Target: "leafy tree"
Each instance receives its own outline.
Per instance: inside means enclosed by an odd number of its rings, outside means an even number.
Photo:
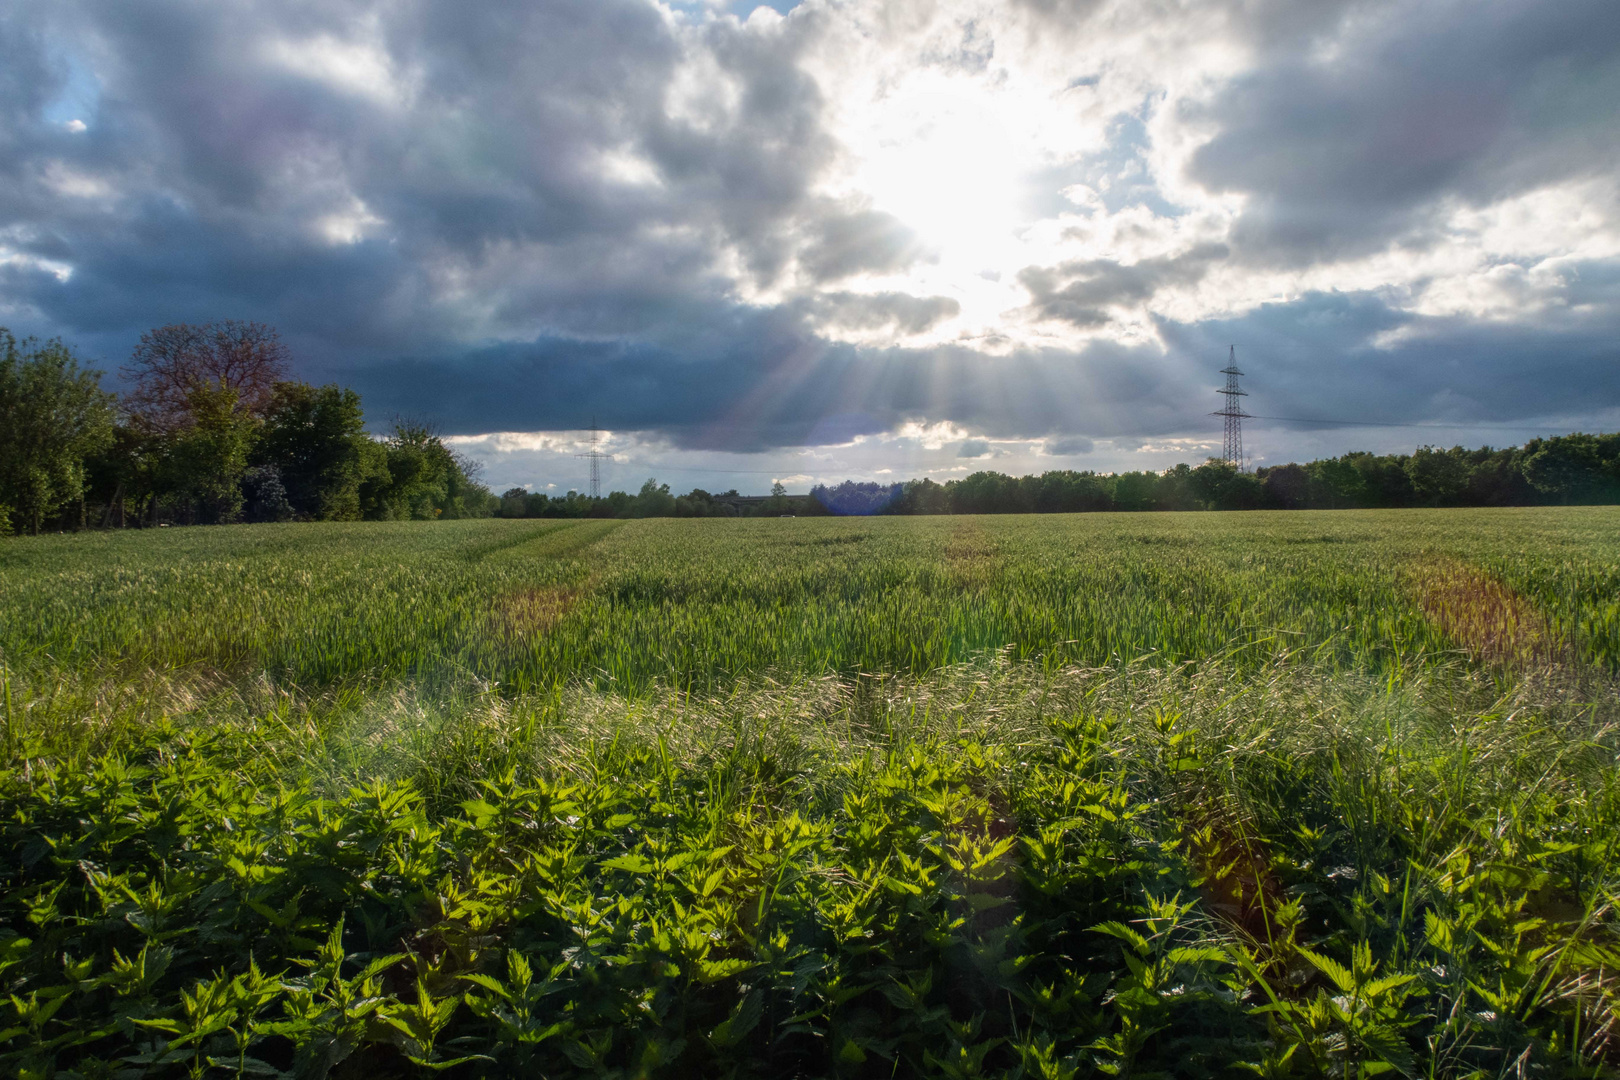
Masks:
[[[675,498],[671,494],[668,484],[659,485],[656,479],[650,478],[644,484],[637,495],[631,514],[636,517],[673,516],[675,508]]]
[[[1157,504],[1154,509],[1165,510],[1190,510],[1198,508],[1198,501],[1192,487],[1192,468],[1184,463],[1180,463],[1160,475],[1157,487]]]
[[[1262,485],[1264,500],[1269,505],[1284,509],[1300,509],[1311,505],[1311,476],[1305,467],[1295,462],[1259,471],[1258,475]]]
[[[1349,508],[1364,505],[1364,485],[1362,473],[1356,469],[1353,462],[1347,457],[1313,461],[1306,466],[1311,482],[1311,505],[1320,508]]]
[[[1488,506],[1532,505],[1542,500],[1520,467],[1520,451],[1516,448],[1494,450],[1488,447],[1468,452],[1468,477],[1461,505]]]
[[[1577,433],[1567,436],[1533,440],[1524,447],[1523,473],[1531,485],[1548,501],[1567,504],[1606,503],[1620,500],[1620,435],[1593,435]]]
[[[441,515],[448,490],[447,474],[450,458],[432,428],[425,424],[402,420],[396,422],[392,435],[386,440],[384,460],[386,471],[368,491],[366,514],[368,518],[388,520],[431,519]]]
[[[1407,466],[1408,458],[1404,456],[1383,456],[1363,452],[1348,455],[1352,465],[1359,475],[1365,505],[1373,507],[1401,507],[1414,505],[1418,500]]]
[[[383,444],[385,471],[364,495],[365,517],[388,520],[483,517],[493,515],[503,502],[478,481],[479,464],[447,447],[429,425],[410,421],[398,421],[391,437]]]
[[[367,482],[387,479],[386,452],[365,433],[361,400],[356,392],[330,384],[318,388],[302,382],[279,382],[274,386],[267,410],[264,431],[255,459],[259,465],[275,467],[294,513],[313,520],[354,521],[362,518],[362,488]]]
[[[1115,476],[1114,484],[1114,503],[1116,509],[1124,511],[1144,511],[1156,508],[1158,499],[1159,476],[1153,473],[1143,472],[1129,472]]]
[[[445,446],[438,441],[439,450],[447,460],[446,469],[446,496],[441,508],[443,517],[450,519],[490,517],[500,500],[479,480],[482,469],[481,463]]]
[[[241,482],[262,422],[241,406],[238,391],[222,384],[198,384],[186,395],[185,410],[191,423],[174,437],[166,462],[169,489],[193,505],[197,521],[204,524],[230,523],[240,516],[244,500]]]
[[[522,487],[513,487],[502,493],[499,507],[496,511],[496,516],[504,518],[520,518],[531,516],[527,512],[527,503],[528,491]]]
[[[1015,479],[999,472],[981,471],[950,484],[952,509],[959,513],[1025,513],[1034,511],[1035,493],[1033,488],[1027,488]]]
[[[907,482],[904,486],[902,495],[896,502],[892,512],[906,514],[946,514],[951,512],[950,492],[947,487],[927,478]]]
[[[1468,477],[1468,466],[1461,447],[1448,451],[1439,450],[1431,446],[1423,446],[1403,463],[1417,502],[1429,506],[1453,506],[1461,502],[1466,492]]]
[[[545,517],[577,519],[588,516],[594,501],[575,490],[569,490],[564,496],[550,499],[545,509]]]
[[[1114,502],[1111,478],[1101,477],[1090,471],[1082,472],[1060,470],[1043,473],[1036,484],[1034,507],[1035,512],[1076,512],[1108,510],[1113,508]]]
[[[273,465],[260,465],[247,469],[243,476],[243,487],[248,519],[258,522],[279,522],[292,520],[296,516],[296,512],[290,501],[279,469]]]
[[[786,486],[779,480],[775,480],[772,485],[768,502],[763,506],[763,512],[770,516],[780,516],[787,513],[790,505],[787,497]]]
[[[1193,494],[1209,508],[1217,510],[1244,510],[1257,508],[1263,501],[1264,491],[1261,481],[1251,474],[1241,472],[1231,463],[1221,459],[1211,458],[1191,472],[1189,484]]]
[[[156,504],[156,495],[165,483],[166,456],[170,448],[170,439],[141,424],[121,422],[114,427],[111,440],[98,453],[86,459],[87,497],[102,507],[101,522],[102,526],[138,524]]]
[[[13,514],[33,533],[38,533],[46,518],[84,495],[86,477],[85,460],[110,445],[113,437],[113,397],[99,387],[100,373],[81,369],[71,351],[57,339],[42,343],[30,337],[19,344],[10,332],[0,328],[0,522],[7,529]]]
[[[859,483],[847,480],[833,488],[818,484],[811,492],[812,499],[831,513],[840,516],[864,516],[884,513],[901,495],[903,488],[901,484],[884,485],[873,482]]]

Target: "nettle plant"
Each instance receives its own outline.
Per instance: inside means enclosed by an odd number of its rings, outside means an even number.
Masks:
[[[819,768],[786,768],[765,749],[682,765],[659,743],[598,745],[567,773],[503,772],[431,801],[405,780],[356,786],[336,797],[268,760],[257,736],[155,728],[136,750],[63,764],[19,753],[0,793],[0,1062],[17,1077],[262,1076],[934,1076],[1501,1075],[1600,1069],[1615,1018],[1608,899],[1616,807],[1608,797],[1574,811],[1559,797],[1526,793],[1514,818],[1473,819],[1440,772],[1357,779],[1369,812],[1346,816],[1340,757],[1237,761],[1169,708],[1137,720],[1107,714],[1056,717],[1034,743],[903,739]],[[1287,814],[1239,813],[1234,791],[1288,798]]]

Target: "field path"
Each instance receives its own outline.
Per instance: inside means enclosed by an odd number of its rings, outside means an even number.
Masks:
[[[572,556],[604,540],[626,524],[623,520],[606,520],[563,521],[536,535],[526,536],[488,548],[477,554],[476,559],[498,555],[505,558],[562,560]]]
[[[548,633],[562,620],[594,583],[595,572],[576,566],[566,582],[537,586],[506,594],[495,599],[491,629],[496,636],[512,643],[519,643],[534,636]],[[626,523],[618,520],[568,522],[539,536],[501,549],[502,556],[513,559],[543,559],[555,562],[570,559],[607,538]]]

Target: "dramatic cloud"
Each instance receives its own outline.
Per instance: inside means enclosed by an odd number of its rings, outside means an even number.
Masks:
[[[1239,191],[1251,197],[1233,232],[1261,257],[1289,257],[1297,262],[1376,251],[1398,238],[1429,244],[1457,205],[1480,207],[1571,180],[1612,175],[1620,158],[1614,140],[1620,80],[1620,8],[1603,0],[1573,0],[1553,6],[1445,1],[1408,6],[1379,18],[1354,9],[1310,47],[1271,50],[1263,63],[1227,83],[1206,105],[1187,109],[1218,132],[1192,155],[1189,176],[1213,191]]]
[[[495,482],[574,482],[576,431],[597,418],[629,471],[656,464],[714,487],[984,467],[1140,467],[1196,459],[1213,448],[1216,374],[1236,342],[1259,418],[1252,443],[1262,459],[1422,442],[1515,441],[1544,430],[1615,424],[1620,402],[1620,10],[1610,1],[1339,0],[1312,4],[1218,0],[807,0],[799,5],[601,0],[508,0],[467,6],[435,0],[306,0],[200,5],[171,0],[15,0],[0,26],[0,324],[65,338],[110,370],[151,325],[239,317],[275,323],[296,349],[304,377],[355,385],[378,426],[395,413],[431,418],[488,459]]]

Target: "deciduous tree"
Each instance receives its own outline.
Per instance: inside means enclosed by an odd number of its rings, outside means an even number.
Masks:
[[[291,355],[273,328],[259,323],[228,320],[204,325],[170,324],[144,334],[121,374],[134,385],[125,400],[130,412],[155,429],[172,431],[190,424],[189,397],[197,386],[220,387],[236,391],[239,408],[261,417],[271,404],[275,384],[286,377]]]
[[[8,528],[13,513],[30,532],[37,533],[47,517],[82,496],[85,483],[85,459],[111,443],[115,416],[112,395],[99,388],[100,373],[82,369],[71,351],[57,339],[41,343],[31,338],[18,343],[10,332],[0,327],[0,514]]]
[[[264,432],[254,459],[258,465],[276,467],[287,501],[299,516],[317,520],[361,520],[363,507],[362,490],[368,482],[388,479],[384,451],[365,431],[363,410],[358,393],[335,385],[315,387],[299,382],[276,383],[266,413]]]
[[[238,392],[232,387],[202,383],[188,393],[185,406],[192,423],[175,437],[167,461],[170,491],[193,503],[197,521],[206,524],[222,524],[237,520],[243,507],[242,481],[261,421],[239,405]]]

